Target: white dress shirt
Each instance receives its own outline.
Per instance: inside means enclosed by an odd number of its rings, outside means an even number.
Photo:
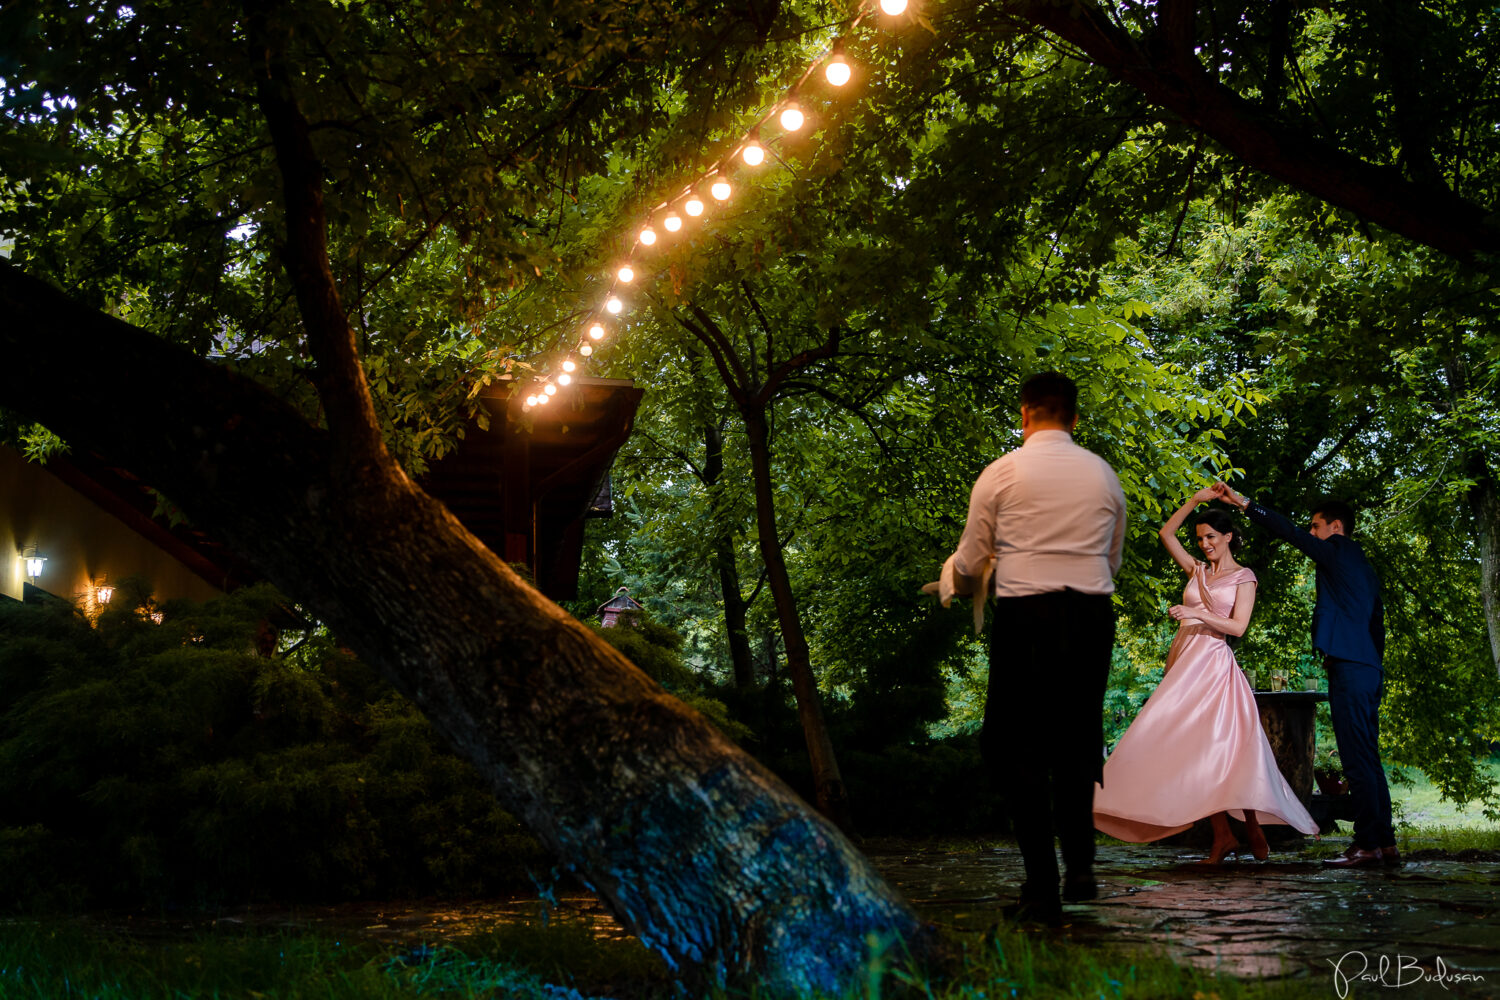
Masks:
[[[1115,472],[1103,459],[1076,444],[1065,430],[1034,430],[1020,447],[988,465],[973,486],[967,522],[953,561],[955,571],[976,584],[987,560],[993,559],[993,593],[1000,598],[1071,589],[1086,594],[1108,594],[1114,591],[1113,577],[1121,565],[1125,527],[1126,502]]]

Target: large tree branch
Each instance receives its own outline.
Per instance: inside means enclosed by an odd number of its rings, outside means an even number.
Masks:
[[[1090,1],[1013,0],[1007,7],[1013,15],[1049,31],[1084,52],[1089,59],[1139,91],[1153,103],[1178,115],[1185,123],[1211,137],[1248,166],[1355,213],[1368,221],[1453,257],[1465,259],[1481,253],[1500,253],[1500,229],[1490,222],[1491,208],[1461,199],[1444,184],[1417,184],[1404,179],[1396,167],[1372,164],[1346,152],[1324,138],[1272,118],[1222,84],[1195,59],[1151,57],[1151,46],[1140,46]]]
[[[837,354],[841,336],[841,329],[835,326],[829,333],[828,339],[821,345],[801,352],[789,358],[772,372],[756,396],[766,406],[787,378],[816,361],[833,357]]]
[[[282,259],[298,301],[309,348],[316,365],[315,381],[334,441],[334,459],[341,471],[339,482],[361,481],[377,472],[397,468],[384,446],[365,374],[357,356],[354,331],[347,319],[328,260],[327,227],[323,196],[323,168],[312,145],[307,122],[298,107],[285,57],[286,30],[262,4],[248,3],[247,31],[256,68],[258,101],[270,131],[282,179],[287,231]]]

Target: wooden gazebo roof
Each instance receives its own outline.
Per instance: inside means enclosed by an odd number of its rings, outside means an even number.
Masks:
[[[541,592],[554,599],[575,598],[585,520],[611,515],[608,472],[618,449],[628,440],[642,392],[630,380],[578,378],[546,405],[523,411],[520,398],[507,398],[509,385],[499,384],[480,395],[489,418],[488,430],[471,421],[458,450],[433,465],[420,482],[429,493],[443,501],[464,525],[503,559],[529,567]]]

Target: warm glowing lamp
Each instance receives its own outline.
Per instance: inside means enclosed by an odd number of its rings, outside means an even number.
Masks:
[[[630,266],[626,265],[621,267],[617,272],[617,279],[623,283],[628,283],[632,282],[635,275],[634,271]]]
[[[595,323],[590,327],[588,332],[590,337],[595,340],[599,340],[603,338],[605,334],[605,329],[601,324]]]
[[[742,158],[747,165],[752,166],[757,166],[764,162],[765,156],[765,150],[759,143],[752,139],[744,147],[742,151]]]
[[[671,232],[676,232],[681,229],[683,223],[681,218],[675,214],[669,214],[663,221],[664,227]]]
[[[593,352],[593,347],[586,343],[579,346],[579,353],[585,357],[589,357]]]
[[[95,588],[95,595],[96,603],[101,605],[109,603],[114,593],[115,588],[109,585],[105,582],[101,581]]]
[[[657,235],[653,229],[648,226],[641,230],[638,239],[641,244],[647,246],[653,245],[657,239]]]
[[[572,376],[566,373],[562,373],[556,376],[557,385],[565,386],[571,383],[572,379]]]
[[[710,188],[710,192],[713,198],[719,201],[725,201],[730,197],[732,192],[730,184],[724,178],[720,177],[713,182]]]
[[[841,87],[848,83],[852,74],[851,68],[841,55],[835,54],[825,66],[825,76],[830,84],[837,87]]]
[[[701,215],[704,210],[704,202],[697,196],[693,194],[684,204],[684,209],[689,216],[696,217]]]
[[[542,406],[550,402],[550,394],[545,393],[537,395],[537,404]],[[555,387],[548,385],[547,389],[554,389]]]
[[[537,402],[537,397],[534,393],[526,398],[526,406],[535,406]]]
[[[882,11],[888,15],[895,16],[904,12],[908,6],[908,0],[880,0],[880,7]]]
[[[795,132],[801,129],[805,123],[805,117],[801,110],[792,104],[783,110],[779,118],[781,126],[788,132]]]
[[[619,297],[611,296],[604,306],[608,312],[613,315],[619,314],[623,308],[623,302]]]
[[[576,368],[576,363],[569,359],[565,359],[562,364],[562,367],[565,372],[573,372]]]
[[[544,386],[544,393],[549,397],[556,394],[557,390],[557,386],[553,384],[549,383]]]
[[[23,557],[26,564],[26,572],[27,576],[34,580],[42,574],[46,558],[34,554],[32,555]]]

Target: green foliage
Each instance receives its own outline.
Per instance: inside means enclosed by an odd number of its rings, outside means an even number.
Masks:
[[[1054,366],[1080,379],[1084,413],[1078,436],[1119,470],[1133,518],[1119,594],[1123,619],[1105,726],[1116,737],[1156,679],[1169,635],[1162,616],[1183,585],[1153,536],[1164,515],[1194,487],[1223,474],[1294,516],[1324,494],[1359,500],[1392,619],[1384,745],[1389,759],[1425,770],[1456,800],[1494,803],[1495,785],[1473,760],[1500,735],[1500,675],[1487,651],[1482,553],[1500,534],[1495,511],[1500,316],[1490,262],[1447,261],[1258,175],[1076,54],[988,7],[934,1],[906,28],[868,20],[847,41],[861,78],[838,95],[810,83],[800,92],[819,137],[778,142],[783,168],[736,176],[731,209],[637,261],[644,278],[628,324],[594,360],[652,389],[616,467],[617,520],[591,523],[583,588],[595,604],[624,581],[684,640],[680,652],[647,641],[625,651],[658,680],[795,777],[796,734],[762,577],[743,428],[712,352],[684,324],[709,315],[762,388],[779,365],[838,339],[837,349],[790,374],[767,399],[776,525],[831,720],[854,755],[939,753],[928,737],[972,732],[984,663],[958,610],[941,615],[914,595],[956,541],[974,476],[1015,442],[1016,389],[1028,373]],[[541,9],[444,3],[283,5],[279,18],[326,179],[331,259],[388,440],[412,470],[452,448],[482,386],[548,361],[598,292],[598,269],[630,246],[630,224],[703,167],[706,151],[733,140],[837,30],[822,3],[714,6],[555,0]],[[277,264],[279,186],[237,7],[58,3],[2,9],[0,226],[18,264],[157,334],[233,365],[316,417],[294,298]],[[1270,117],[1439,193],[1490,206],[1498,170],[1492,5],[1199,5],[1189,25],[1221,82]],[[1236,654],[1247,668],[1319,674],[1306,632],[1312,575],[1301,556],[1248,530],[1247,558],[1261,580],[1255,621]],[[316,733],[320,714],[297,714],[321,673],[247,681],[231,662],[203,665],[281,709],[288,733]],[[732,692],[721,569],[745,601],[756,684]],[[1146,52],[1160,4],[1109,8]],[[0,417],[0,437],[39,455],[58,446],[43,431]],[[710,475],[706,431],[722,437],[722,469]]]
[[[595,627],[595,633],[617,650],[670,693],[706,717],[730,739],[743,740],[751,734],[749,728],[732,718],[723,702],[711,696],[700,678],[684,665],[681,654],[683,638],[667,626],[646,617],[633,624],[607,628]]]
[[[0,605],[0,763],[0,844],[4,893],[18,905],[265,899],[288,900],[427,893],[472,894],[526,882],[525,869],[549,864],[539,847],[502,811],[473,769],[442,749],[432,729],[410,704],[325,638],[312,638],[292,656],[259,656],[254,643],[278,599],[266,589],[253,589],[204,605],[168,604],[160,625],[141,614],[124,585],[95,628],[67,605]]]

